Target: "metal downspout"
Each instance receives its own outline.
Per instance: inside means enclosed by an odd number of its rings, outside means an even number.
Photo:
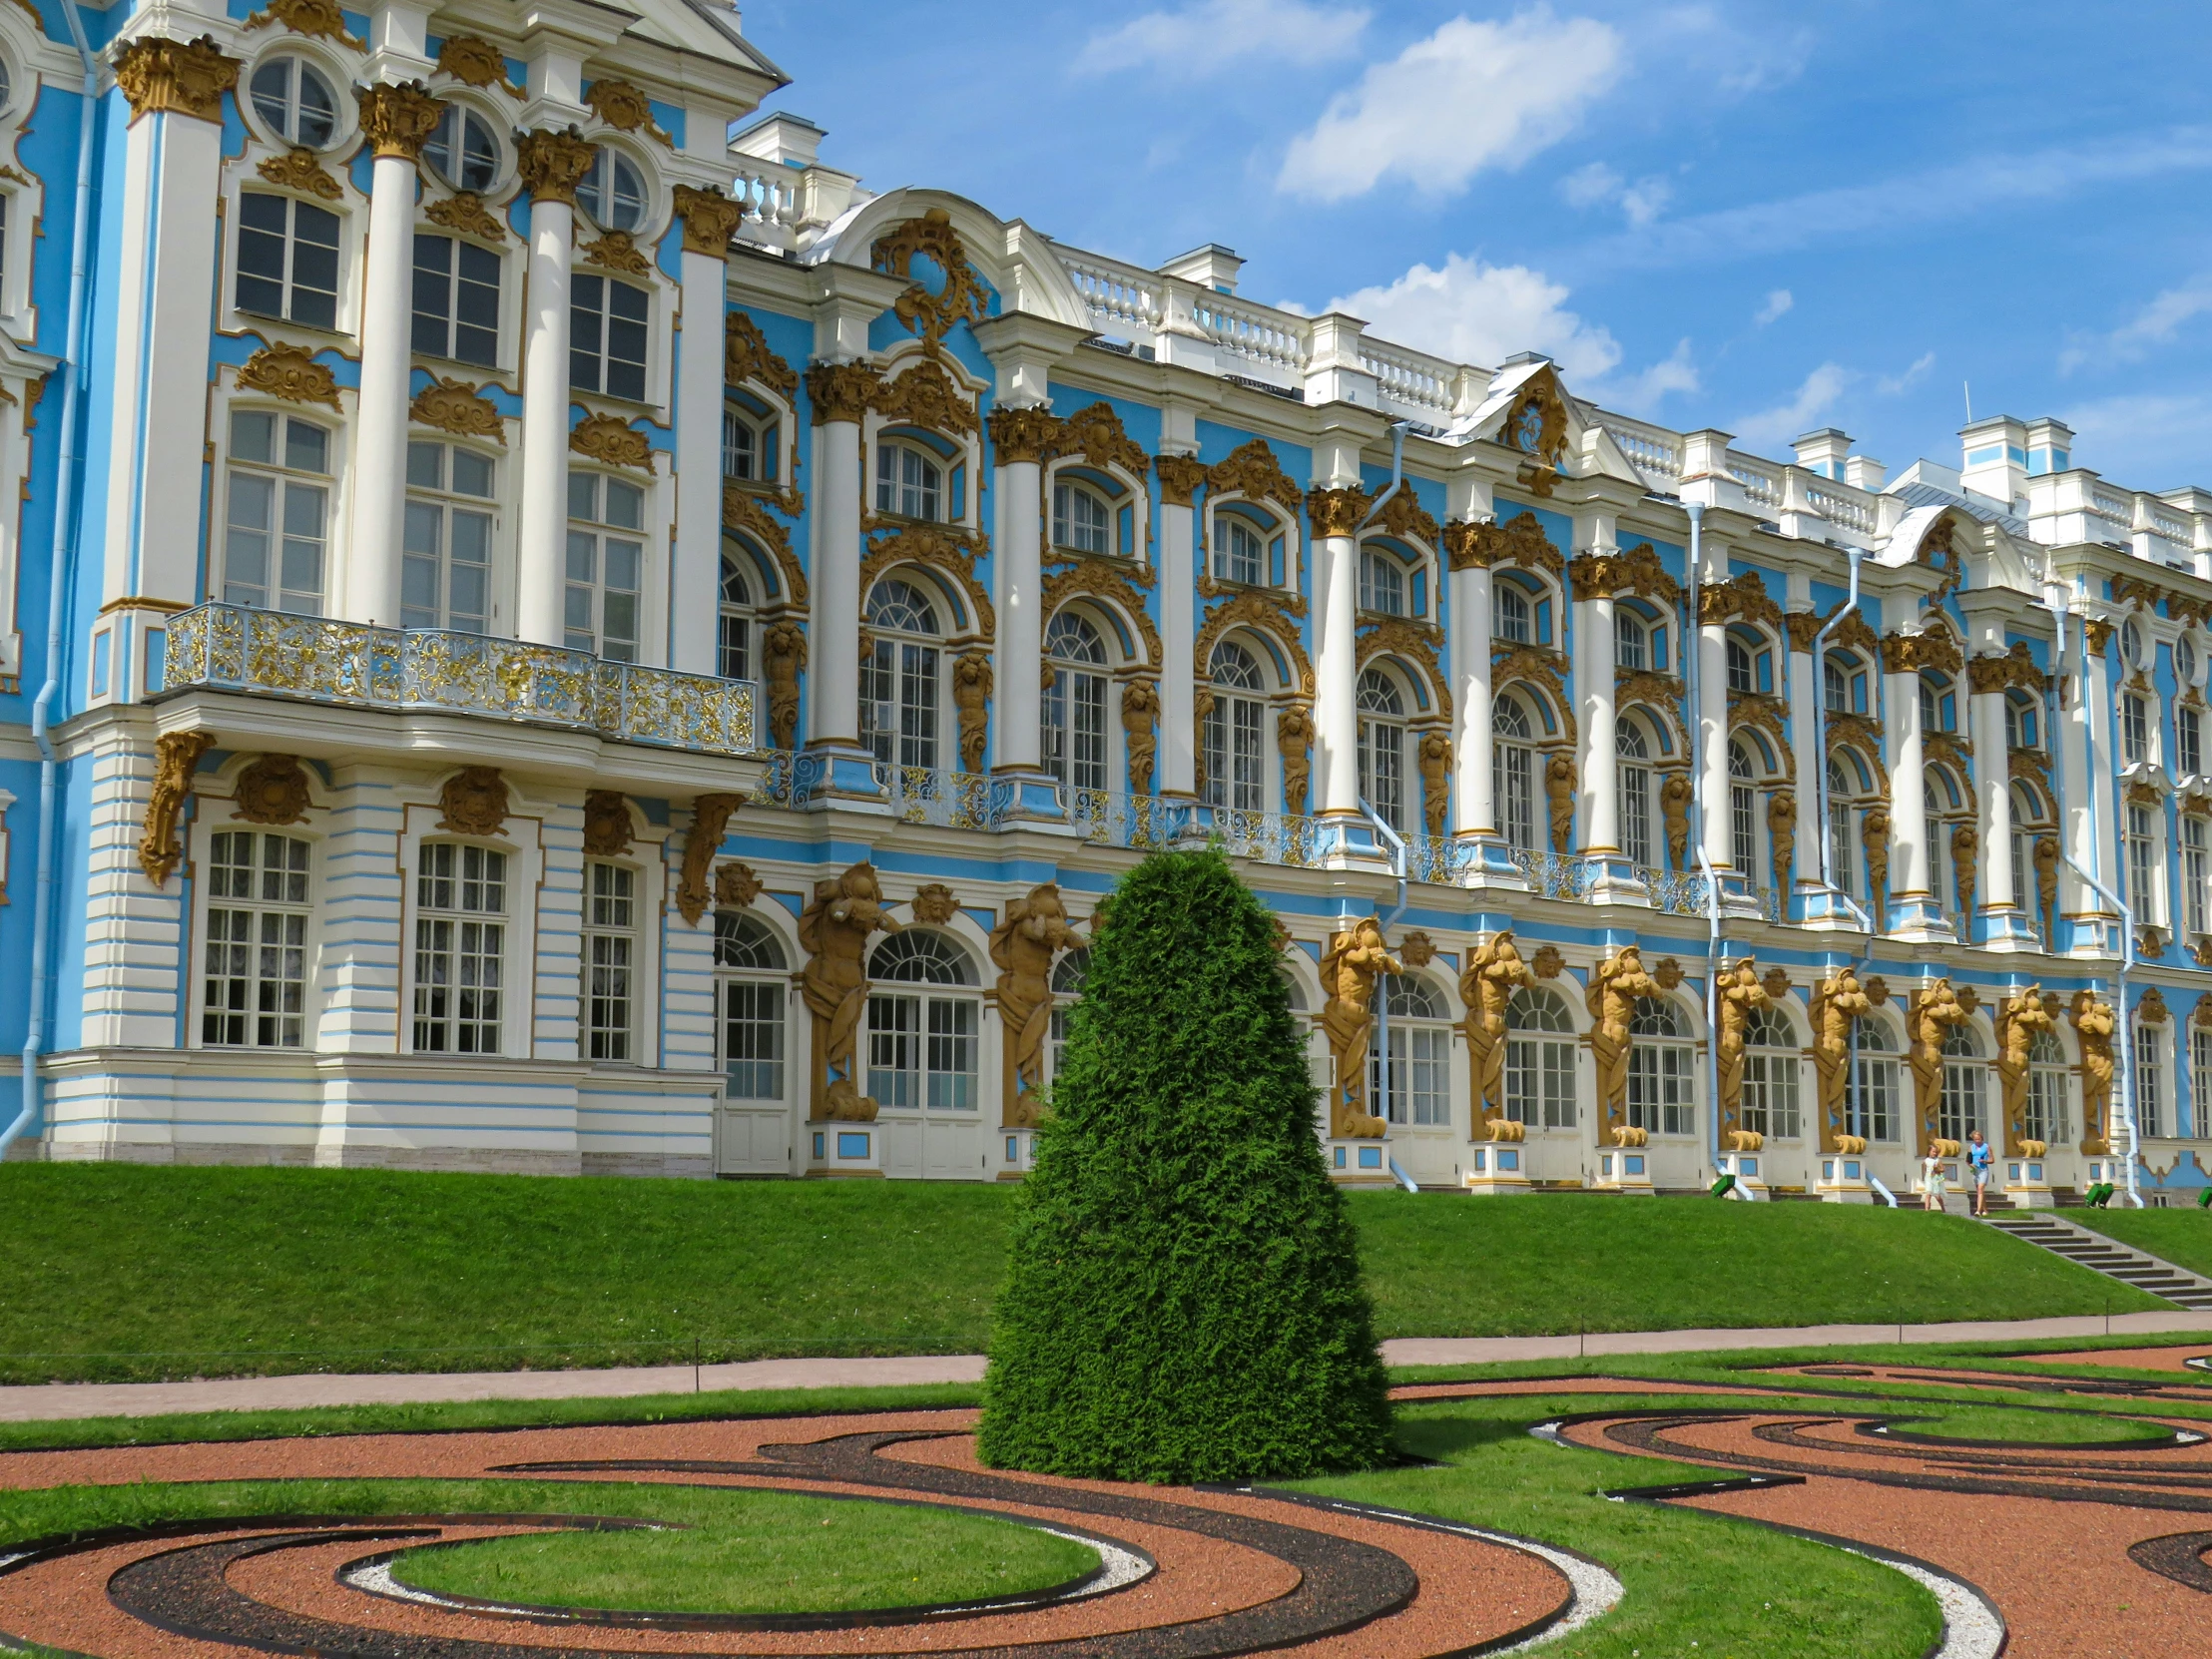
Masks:
[[[26,1038],[21,1058],[21,1106],[16,1116],[0,1133],[0,1159],[37,1117],[43,1097],[38,1064],[46,1037],[46,1011],[51,973],[49,942],[53,928],[58,779],[58,760],[50,735],[50,711],[59,690],[64,608],[68,596],[76,518],[76,482],[78,467],[78,411],[85,375],[84,331],[94,143],[99,99],[99,66],[90,49],[75,0],[65,0],[61,8],[84,72],[75,191],[71,274],[64,342],[68,372],[63,380],[62,435],[51,550],[44,680],[33,704],[30,731],[40,755],[40,811],[37,846],[30,993]]]

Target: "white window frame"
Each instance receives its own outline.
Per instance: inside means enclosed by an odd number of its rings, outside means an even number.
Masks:
[[[1267,812],[1270,804],[1270,751],[1268,673],[1262,657],[1239,642],[1224,640],[1214,647],[1216,661],[1225,647],[1234,647],[1252,664],[1258,687],[1225,686],[1215,678],[1212,661],[1208,667],[1208,686],[1213,698],[1203,721],[1202,752],[1206,773],[1204,800],[1214,807],[1243,812]],[[1250,758],[1250,776],[1245,776],[1239,763]],[[1247,739],[1252,749],[1247,757]]]
[[[579,1057],[592,1064],[637,1066],[644,1045],[641,1027],[644,1004],[642,976],[646,954],[641,895],[646,884],[643,870],[627,859],[587,858],[583,866],[581,966],[583,977],[579,1011]],[[623,1006],[620,1021],[607,1017],[614,1002]]]
[[[2169,1138],[2178,1125],[2170,1120],[2171,1091],[2167,1081],[2167,1054],[2171,1045],[2166,1041],[2167,1024],[2143,1020],[2138,1012],[2134,1025],[2133,1076],[2137,1136],[2144,1140]]]
[[[436,510],[438,534],[438,618],[432,623],[407,622],[407,607],[402,599],[402,627],[431,627],[491,635],[499,632],[504,581],[502,491],[506,458],[453,440],[410,433],[405,460],[409,478],[402,534],[402,596],[407,562],[427,557],[407,545],[415,538],[418,508]],[[458,514],[485,520],[484,609],[477,628],[463,626],[451,604],[454,571],[453,526]],[[492,490],[488,496],[469,495],[453,488],[454,453],[465,454],[491,465]],[[416,449],[440,449],[438,488],[413,483]]]
[[[1041,751],[1044,769],[1072,789],[1104,792],[1113,789],[1112,696],[1111,665],[1104,631],[1079,612],[1062,610],[1046,624],[1045,682],[1040,700]],[[1086,628],[1099,652],[1095,659],[1057,653],[1052,636],[1065,618]]]
[[[904,770],[958,772],[961,758],[947,703],[952,659],[942,599],[915,573],[894,571],[879,579],[861,599],[870,646],[859,660],[860,743],[874,754],[878,764]],[[893,582],[905,585],[926,607],[937,628],[934,633],[894,629],[872,619],[871,600]]]
[[[1988,1107],[1989,1067],[1986,1044],[1967,1025],[1954,1026],[1943,1046],[1941,1094],[1937,1112],[1937,1136],[1962,1142],[1977,1128],[1986,1136],[1990,1128]],[[1970,1044],[1972,1053],[1953,1052],[1954,1045],[1961,1049]]]
[[[1382,1107],[1377,1113],[1395,1127],[1448,1131],[1452,1121],[1452,1027],[1448,1000],[1434,987],[1414,976],[1382,975],[1371,1005],[1380,1015],[1382,998],[1389,997],[1387,1024],[1388,1063],[1386,1076],[1382,1043],[1380,1039],[1370,1044],[1368,1098]],[[1414,1012],[1416,998],[1425,1008]]]
[[[1764,1022],[1767,1033],[1779,1027],[1784,1037],[1779,1043],[1754,1040],[1760,1031],[1747,1032],[1741,1116],[1743,1127],[1780,1142],[1803,1139],[1800,1050],[1790,1033],[1789,1017],[1778,1010],[1769,1010],[1771,1020]]]
[[[953,936],[908,929],[939,940],[962,959],[969,981],[954,985],[930,980],[893,980],[873,971],[875,957],[887,941],[879,941],[870,952],[870,992],[858,1043],[866,1094],[875,1099],[880,1111],[913,1113],[948,1122],[980,1123],[984,1089],[981,1059],[984,1019],[976,959],[966,944]],[[898,1056],[911,1043],[915,1065],[878,1066],[879,1055]],[[916,1098],[909,1102],[892,1097],[906,1092],[905,1086],[877,1087],[892,1078],[912,1081]],[[887,1014],[913,1023],[881,1029],[877,1020]],[[966,1066],[942,1064],[965,1057]]]
[[[432,792],[406,805],[398,852],[400,984],[395,1012],[397,1052],[415,1056],[412,1040],[419,847],[426,841],[477,845],[508,854],[506,968],[499,1051],[493,1057],[429,1051],[418,1058],[439,1063],[495,1058],[530,1059],[541,1039],[540,1008],[547,1009],[541,1036],[554,1056],[574,1057],[577,1026],[575,999],[579,991],[580,916],[573,911],[550,921],[540,913],[546,870],[540,839],[542,819],[510,798],[510,814],[498,836],[463,836],[438,827],[444,813]],[[657,987],[658,955],[647,969],[647,985]],[[642,1027],[657,1032],[657,1000]],[[661,900],[658,881],[649,901],[657,908]],[[565,884],[573,894],[577,877],[572,873]]]
[[[1411,796],[1408,777],[1408,750],[1411,740],[1405,711],[1408,700],[1402,688],[1377,668],[1363,670],[1356,681],[1358,778],[1360,792],[1382,820],[1401,834],[1409,832]],[[1382,701],[1385,690],[1390,708],[1372,707]]]
[[[802,1077],[804,1066],[795,1064],[792,980],[789,964],[801,958],[779,928],[750,910],[716,911],[715,981],[716,1061],[725,1103],[759,1108],[788,1104],[793,1080]],[[734,1094],[729,1087],[733,1062],[729,1053],[730,991],[732,986],[746,986],[749,998],[767,1005],[772,1014],[756,1010],[747,1017],[747,1024],[755,1029],[775,1032],[776,1056],[747,1056],[743,1064],[776,1067],[776,1087],[771,1093]],[[767,936],[779,953],[779,965],[769,966],[724,961],[723,916],[728,915],[733,924],[751,923]]]
[[[187,1047],[237,1053],[311,1054],[319,1045],[319,1028],[324,998],[319,972],[319,922],[323,871],[321,813],[310,807],[305,825],[262,826],[225,818],[193,827],[195,861],[192,970]],[[303,977],[298,1045],[255,1041],[256,1008],[248,1008],[249,1039],[241,1043],[208,1040],[207,1027],[209,1017],[207,955],[213,932],[213,910],[242,909],[257,916],[264,913],[303,915]],[[214,836],[226,833],[274,835],[306,845],[306,902],[267,902],[258,894],[243,900],[217,895],[213,872]],[[250,984],[259,984],[258,962],[250,964]],[[257,844],[256,874],[261,872],[260,849]],[[259,951],[259,937],[249,947]]]
[[[228,600],[231,520],[236,479],[242,474],[272,480],[276,506],[271,523],[266,603],[259,607],[280,615],[329,616],[342,589],[338,539],[348,510],[348,434],[345,421],[319,413],[304,413],[293,406],[233,397],[219,402],[222,501],[211,539],[215,543],[209,563],[211,599],[228,603],[249,603]],[[294,485],[322,491],[323,511],[320,538],[320,584],[314,609],[290,609],[281,604],[279,595],[301,591],[282,587],[284,505]],[[273,454],[285,454],[287,422],[294,421],[320,430],[325,435],[325,472],[312,473],[292,468],[280,460],[264,461],[239,458],[234,449],[235,422],[241,414],[270,416],[274,421]]]
[[[1565,1000],[1554,992],[1538,991],[1562,1024],[1556,1031],[1550,1026],[1519,1026],[1514,1023],[1515,1008],[1525,1008],[1526,991],[1516,991],[1508,1006],[1505,1066],[1501,1104],[1505,1117],[1530,1129],[1573,1132],[1579,1118],[1579,1044]]]
[[[1682,1033],[1689,1026],[1685,1014],[1670,1000],[1642,998],[1631,1020],[1626,1121],[1632,1127],[1645,1128],[1649,1134],[1678,1138],[1697,1134],[1696,1045]],[[1637,1032],[1636,1026],[1650,1017],[1643,1010],[1652,1005],[1664,1007],[1676,1031],[1671,1034]]]
[[[564,546],[564,643],[568,649],[586,650],[605,660],[647,663],[648,599],[654,564],[654,490],[650,484],[616,473],[571,467],[565,527],[567,540]],[[608,543],[635,545],[637,566],[635,590],[612,588],[608,581]],[[639,528],[614,524],[606,507],[610,483],[639,492]],[[634,636],[626,641],[612,637],[607,625],[608,597],[631,592],[635,603]],[[576,637],[584,631],[570,625],[570,599],[586,587],[592,595],[590,645],[579,643]],[[588,584],[576,574],[581,540],[591,540],[592,575]],[[576,515],[578,483],[591,479],[592,518]],[[611,644],[628,647],[628,655],[607,649]]]

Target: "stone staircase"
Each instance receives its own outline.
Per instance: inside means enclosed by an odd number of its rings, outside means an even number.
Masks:
[[[2212,1281],[2045,1212],[1993,1212],[1984,1219],[1987,1224],[2013,1237],[2046,1250],[2113,1279],[2193,1311],[2212,1311]]]

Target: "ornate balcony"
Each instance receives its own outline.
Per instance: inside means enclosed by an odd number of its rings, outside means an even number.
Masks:
[[[1532,894],[1548,898],[1578,900],[1587,898],[1595,878],[1595,866],[1587,858],[1519,848],[1513,848],[1509,854],[1511,861],[1524,877]]]
[[[194,690],[241,692],[333,706],[398,713],[453,713],[589,733],[611,741],[734,756],[754,753],[758,694],[755,684],[603,660],[587,653],[460,632],[392,629],[209,603],[171,619],[163,698]]]
[[[1703,874],[1671,871],[1653,866],[1637,865],[1635,871],[1655,910],[1664,914],[1688,916],[1703,916],[1707,914],[1708,882]]]

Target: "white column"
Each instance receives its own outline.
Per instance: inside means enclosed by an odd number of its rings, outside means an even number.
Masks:
[[[399,626],[411,344],[411,277],[417,159],[442,107],[419,87],[377,85],[360,93],[361,124],[374,152],[362,298],[359,383],[351,486],[353,511],[342,615],[348,620],[388,627]]]
[[[679,186],[674,197],[683,221],[683,251],[680,257],[683,325],[677,335],[675,491],[677,525],[668,587],[670,611],[670,666],[686,673],[716,674],[721,546],[721,430],[724,382],[728,241],[742,215],[739,206],[720,194]]]
[[[858,667],[861,464],[861,418],[877,377],[865,363],[817,364],[806,377],[816,428],[812,542],[810,564],[813,597],[809,738],[813,745],[856,745],[858,741]]]
[[[1791,744],[1797,761],[1795,805],[1798,817],[1794,860],[1795,879],[1817,882],[1821,873],[1823,837],[1829,834],[1828,825],[1818,822],[1817,808],[1826,759],[1816,756],[1816,699],[1821,693],[1811,651],[1798,649],[1793,636],[1788,657]]]
[[[1057,425],[1047,407],[1032,405],[994,408],[988,422],[995,455],[993,490],[996,506],[993,562],[999,626],[995,694],[998,723],[994,770],[1034,772],[1041,768],[1041,690],[1036,665],[1042,662],[1041,568],[1043,527],[1041,485],[1043,458]]]
[[[1582,850],[1616,853],[1620,850],[1617,792],[1614,601],[1609,593],[1575,601],[1575,640],[1574,669],[1582,742],[1577,759],[1581,777]]]
[[[1316,489],[1308,499],[1314,521],[1316,724],[1314,803],[1318,816],[1358,814],[1359,788],[1357,748],[1356,665],[1357,545],[1350,532],[1366,506],[1366,498],[1355,489]]]
[[[1160,628],[1164,656],[1159,687],[1161,729],[1158,735],[1156,789],[1163,795],[1194,795],[1196,787],[1196,677],[1205,667],[1192,661],[1196,638],[1196,514],[1193,503],[1206,469],[1193,457],[1162,454],[1156,462],[1161,481],[1159,538],[1160,582]]]
[[[1932,895],[1925,789],[1925,734],[1922,724],[1919,672],[1906,640],[1884,641],[1885,661],[1896,666],[1888,674],[1885,698],[1894,739],[1890,816],[1892,829],[1891,889],[1893,901]]]
[[[1975,787],[1979,802],[1980,865],[1979,903],[1982,909],[2014,911],[2008,753],[2004,720],[2005,698],[2001,688],[1989,692],[1975,691],[1969,696],[1975,753]],[[1969,683],[1976,664],[1968,663]]]
[[[1454,817],[1458,830],[1491,833],[1497,830],[1493,793],[1492,679],[1491,674],[1492,582],[1490,569],[1470,555],[1463,565],[1455,554],[1450,575],[1452,683],[1456,704]]]
[[[1725,623],[1703,624],[1698,630],[1699,671],[1700,675],[1696,761],[1702,772],[1700,787],[1704,803],[1702,838],[1707,859],[1716,870],[1733,866],[1730,784],[1728,765],[1728,699]],[[1748,879],[1756,879],[1755,869],[1738,872]],[[1716,577],[1709,571],[1705,579],[1710,582]]]
[[[570,287],[574,187],[591,161],[590,147],[563,133],[538,132],[527,135],[520,144],[522,181],[532,196],[527,276],[521,451],[522,475],[517,550],[518,582],[517,633],[526,642],[558,646],[563,640],[569,417]]]
[[[2116,864],[2110,826],[2100,822],[2115,766],[2111,745],[2111,705],[2105,651],[2109,645],[2110,626],[2076,617],[2073,624],[2088,629],[2091,643],[2086,678],[2076,684],[2058,722],[2057,744],[2065,811],[2062,832],[2068,854],[2084,868],[2096,871],[2100,881],[2116,892]],[[2071,916],[2102,911],[2105,906],[2067,864],[2060,864],[2061,912]],[[2069,635],[2066,663],[2058,665],[2062,674],[2072,674],[2078,664],[2077,647]],[[2091,752],[2092,722],[2096,748]]]

